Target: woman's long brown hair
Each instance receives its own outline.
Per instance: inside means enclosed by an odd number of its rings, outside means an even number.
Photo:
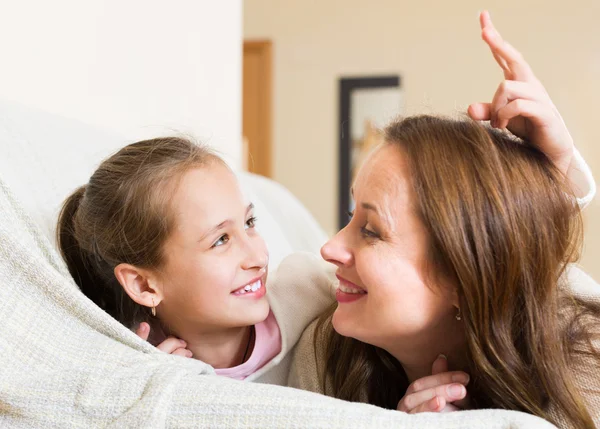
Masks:
[[[393,122],[386,130],[386,144],[398,146],[408,163],[419,215],[429,235],[429,266],[432,271],[454,280],[460,301],[471,379],[468,389],[474,408],[497,408],[522,411],[553,421],[553,410],[575,428],[591,428],[595,426],[581,393],[575,384],[569,366],[581,353],[598,364],[600,356],[592,347],[591,324],[598,325],[600,308],[576,299],[562,284],[567,264],[579,257],[582,233],[581,218],[578,205],[563,176],[543,153],[532,145],[467,119],[449,119],[431,116],[417,116]],[[408,386],[408,381],[400,363],[384,350],[337,334],[330,323],[335,306],[317,324],[315,345],[326,343],[325,371],[321,376],[323,387],[342,399],[356,401],[364,399],[360,393],[365,391],[371,404],[394,409]]]

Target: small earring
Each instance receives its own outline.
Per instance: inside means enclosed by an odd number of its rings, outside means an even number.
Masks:
[[[459,306],[457,313],[455,317],[457,321],[461,321],[462,319],[460,307]]]
[[[152,300],[152,307],[151,312],[153,317],[156,317],[156,307],[155,307],[153,299]]]

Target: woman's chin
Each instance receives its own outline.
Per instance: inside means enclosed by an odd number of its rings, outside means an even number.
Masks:
[[[357,322],[349,314],[345,314],[346,312],[338,307],[334,313],[332,317],[332,325],[335,331],[339,334],[346,337],[355,337],[356,331],[354,328]]]

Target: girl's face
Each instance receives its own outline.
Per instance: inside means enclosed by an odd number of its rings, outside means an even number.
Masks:
[[[338,333],[388,350],[400,341],[405,340],[418,345],[422,334],[452,321],[455,312],[449,287],[432,287],[426,275],[428,240],[427,232],[416,211],[409,173],[400,148],[386,144],[375,152],[359,170],[353,189],[356,210],[350,223],[324,246],[321,251],[324,259],[338,266],[337,274],[340,284],[337,294],[339,304],[331,322]]]
[[[256,230],[252,204],[248,203],[243,196],[233,173],[218,161],[209,165],[188,171],[183,176],[171,199],[171,212],[174,217],[174,229],[163,247],[164,262],[158,275],[163,299],[157,307],[158,317],[174,332],[178,332],[177,326],[193,327],[197,333],[209,332],[252,325],[265,320],[269,312],[269,305],[265,296],[267,275],[268,253],[265,243]]]

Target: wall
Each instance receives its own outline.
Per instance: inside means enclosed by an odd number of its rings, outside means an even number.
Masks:
[[[16,1],[0,0],[0,51],[3,57],[0,72],[0,97],[105,127],[133,139],[145,138],[176,131],[190,133],[213,144],[236,164],[240,162],[241,146],[241,39],[242,5],[240,0],[213,1],[207,0],[177,0],[168,2],[157,0],[98,0],[90,1],[68,0],[28,0]]]
[[[600,92],[600,28],[595,21],[600,13],[600,3],[596,0],[578,0],[576,9],[556,0],[500,1],[463,0],[452,2],[433,1],[365,0],[244,0],[244,38],[270,38],[274,44],[274,176],[302,200],[331,235],[336,230],[338,130],[338,77],[344,76],[400,73],[404,87],[405,113],[454,113],[464,111],[470,102],[490,100],[503,76],[479,36],[478,11],[487,7],[504,36],[521,50],[549,91],[570,129],[578,147],[596,174],[600,178],[600,130],[598,126],[596,101]],[[586,246],[583,262],[585,268],[600,280],[600,264],[595,263],[600,256],[600,196],[586,211]]]

